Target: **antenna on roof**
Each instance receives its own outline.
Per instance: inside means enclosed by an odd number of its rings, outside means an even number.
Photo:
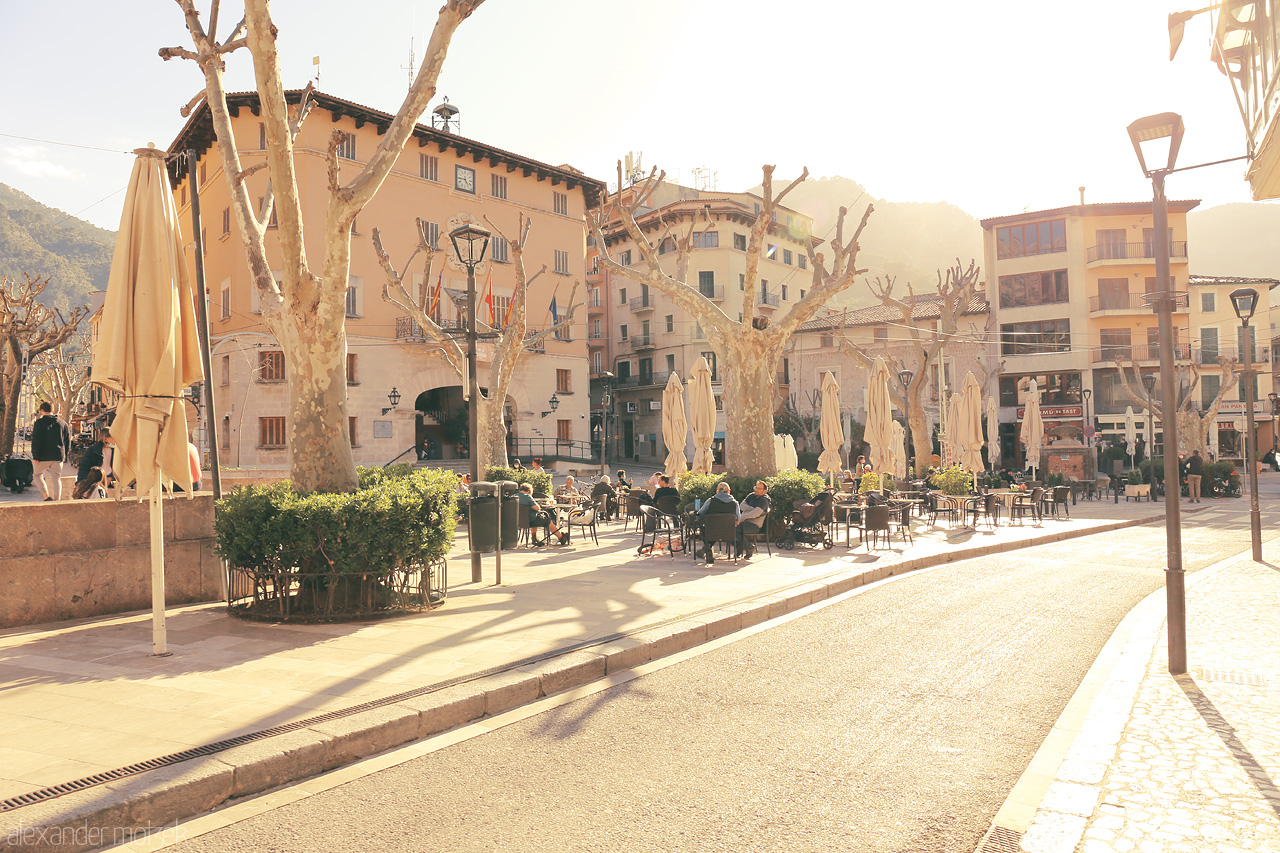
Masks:
[[[624,179],[628,186],[634,185],[644,180],[645,176],[642,164],[643,151],[639,152],[628,152],[625,156],[624,161],[625,165],[624,174]]]
[[[410,89],[415,78],[416,63],[415,62],[415,55],[414,36],[410,37],[410,45],[407,65],[400,65],[402,69],[407,70]]]
[[[696,167],[692,170],[694,185],[694,189],[701,191],[713,191],[717,189],[717,179],[718,173],[707,166]]]
[[[320,56],[317,55],[313,56],[312,63],[315,68],[314,80],[318,89],[320,81]]]

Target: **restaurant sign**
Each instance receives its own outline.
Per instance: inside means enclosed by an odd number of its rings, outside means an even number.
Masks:
[[[1064,420],[1077,419],[1083,417],[1083,410],[1081,406],[1042,406],[1040,410],[1042,419],[1049,420]],[[1025,415],[1025,407],[1020,407],[1017,411],[1017,416],[1018,420],[1022,420]]]

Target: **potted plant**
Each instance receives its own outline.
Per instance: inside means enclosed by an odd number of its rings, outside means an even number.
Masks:
[[[1125,489],[1126,498],[1132,498],[1149,497],[1150,493],[1150,484],[1145,482],[1142,471],[1138,469],[1131,469],[1128,473],[1127,481]]]

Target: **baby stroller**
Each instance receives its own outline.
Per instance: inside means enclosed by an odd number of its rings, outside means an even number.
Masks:
[[[0,484],[10,489],[12,493],[17,494],[22,492],[34,484],[34,468],[32,460],[28,458],[11,456],[0,463]]]
[[[834,515],[833,511],[834,493],[829,489],[821,492],[810,501],[796,501],[792,512],[784,521],[786,529],[776,544],[781,550],[792,550],[799,543],[815,547],[820,545],[825,549],[833,549],[834,543],[830,534],[830,529]]]

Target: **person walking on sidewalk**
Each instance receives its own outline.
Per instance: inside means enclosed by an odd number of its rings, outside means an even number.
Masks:
[[[53,414],[51,404],[43,401],[38,410],[42,413],[33,424],[31,435],[31,448],[34,465],[34,474],[46,501],[61,501],[61,471],[63,462],[68,458],[70,449],[70,437],[68,425],[59,417]],[[46,475],[52,478],[52,488],[45,484]]]
[[[1201,483],[1203,468],[1203,464],[1197,449],[1185,463],[1186,467],[1189,502],[1196,503],[1201,503]]]

